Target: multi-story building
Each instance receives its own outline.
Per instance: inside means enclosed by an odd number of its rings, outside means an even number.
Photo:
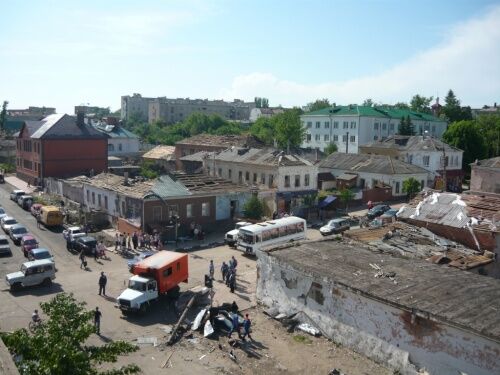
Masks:
[[[32,183],[37,182],[46,177],[62,177],[90,173],[99,173],[107,170],[107,159],[108,155],[107,136],[85,123],[83,113],[75,117],[64,114],[54,114],[46,117],[39,121],[26,121],[18,135],[17,139],[16,166],[17,176]]]
[[[142,97],[141,94],[135,93],[131,96],[127,95],[121,97],[121,120],[129,120],[132,115],[136,116],[142,121],[148,121],[149,111],[149,103],[153,101],[155,98]]]
[[[410,118],[416,134],[421,135],[427,134],[437,138],[441,138],[447,127],[446,121],[429,114],[388,107],[350,105],[348,106],[337,106],[307,113],[301,116],[301,121],[307,133],[301,147],[318,148],[322,150],[331,143],[335,143],[340,152],[357,153],[360,145],[390,137],[398,133],[398,129],[402,118]]]
[[[387,155],[411,164],[415,165],[430,171],[428,185],[440,189],[443,187],[443,181],[446,177],[447,190],[452,191],[461,191],[463,175],[462,166],[463,151],[457,148],[451,146],[438,139],[427,136],[405,136],[395,135],[382,140],[369,143],[359,146],[359,153],[366,154]]]
[[[274,195],[271,200],[267,202],[271,209],[278,212],[291,212],[302,204],[302,197],[317,192],[317,180],[318,168],[310,162],[296,155],[273,149],[241,148],[233,147],[217,153],[213,153],[204,160],[204,169],[207,174],[230,180],[235,183],[248,185],[257,189],[274,189]]]
[[[119,125],[106,124],[106,123],[101,122],[93,125],[95,129],[108,136],[108,156],[131,156],[139,154],[140,150],[140,141],[137,135]]]

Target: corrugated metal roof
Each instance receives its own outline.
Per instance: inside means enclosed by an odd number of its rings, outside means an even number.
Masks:
[[[270,148],[261,149],[251,148],[238,148],[234,147],[220,152],[215,156],[215,160],[226,161],[247,164],[279,166],[313,166],[313,164],[307,160],[295,154],[287,154],[284,152]]]
[[[41,125],[30,137],[34,139],[48,139],[80,138],[89,139],[87,138],[103,139],[107,138],[107,136],[94,128],[93,126],[86,124],[78,126],[76,123],[76,117],[65,114],[54,114],[48,116],[41,120]]]

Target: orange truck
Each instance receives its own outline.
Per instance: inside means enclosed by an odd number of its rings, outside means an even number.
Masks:
[[[129,279],[128,288],[121,293],[117,300],[119,307],[124,314],[131,312],[146,312],[151,302],[156,300],[162,295],[178,295],[179,291],[179,283],[188,281],[188,255],[170,251],[161,251],[151,256],[132,266],[131,272],[135,275]]]

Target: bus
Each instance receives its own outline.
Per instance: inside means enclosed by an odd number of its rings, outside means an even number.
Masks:
[[[290,241],[306,239],[306,231],[307,227],[304,219],[297,217],[292,216],[268,221],[255,224],[249,225],[239,229],[237,249],[243,251],[248,254],[255,255],[257,251],[266,246],[285,243]]]

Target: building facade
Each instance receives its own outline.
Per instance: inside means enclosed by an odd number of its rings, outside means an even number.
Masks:
[[[359,146],[359,153],[366,154],[386,155],[420,167],[430,172],[427,186],[442,189],[445,177],[448,191],[461,191],[463,176],[462,165],[463,151],[447,144],[440,140],[426,136],[401,136],[395,135],[382,140],[369,143]]]
[[[63,177],[91,173],[99,173],[107,170],[107,136],[103,134],[84,122],[83,114],[77,117],[66,115],[55,114],[46,117],[40,121],[26,121],[18,135],[16,147],[16,170],[17,176],[32,183],[38,182],[45,177]]]
[[[148,121],[149,111],[149,103],[155,99],[153,98],[142,97],[141,94],[135,93],[132,96],[128,95],[121,97],[121,119],[127,121],[133,116],[137,116],[139,120],[144,121],[144,122]]]
[[[500,193],[500,157],[499,157],[477,161],[471,164],[471,173],[470,190],[472,191],[479,192]]]
[[[436,138],[440,139],[448,126],[446,122],[432,115],[408,110],[385,107],[374,107],[354,105],[327,108],[307,113],[301,116],[302,125],[306,130],[306,136],[301,147],[318,148],[322,150],[332,142],[337,145],[339,151],[349,153],[357,153],[360,145],[387,138],[398,133],[401,118],[409,116],[413,125],[415,134],[422,135],[427,134]]]
[[[94,125],[95,129],[104,134],[108,137],[108,156],[131,156],[138,155],[140,151],[140,138],[135,134],[119,125],[111,125],[103,123],[98,123]]]

